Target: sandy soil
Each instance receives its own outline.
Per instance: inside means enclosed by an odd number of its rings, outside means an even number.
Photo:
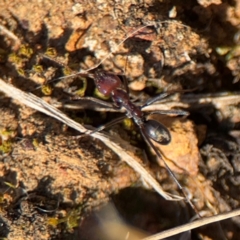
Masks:
[[[163,91],[178,93],[166,99],[164,105],[170,109],[180,107],[189,112],[188,117],[164,116],[155,115],[151,117],[160,121],[169,129],[173,140],[166,146],[158,146],[167,158],[167,162],[188,194],[200,214],[205,217],[239,208],[239,172],[240,115],[238,98],[240,83],[240,4],[238,0],[228,1],[215,0],[201,1],[152,0],[108,1],[104,0],[92,1],[63,1],[1,0],[0,5],[0,66],[1,78],[26,92],[30,92],[54,105],[62,106],[61,110],[73,119],[87,125],[99,126],[115,118],[120,114],[96,109],[92,103],[84,104],[74,101],[73,98],[87,96],[99,96],[94,91],[95,85],[90,76],[72,77],[60,81],[48,82],[53,79],[89,69],[100,63],[100,68],[114,73],[127,79],[131,97],[138,105]],[[0,104],[0,196],[1,222],[0,237],[7,239],[125,239],[128,231],[132,232],[128,239],[138,239],[187,222],[195,215],[191,208],[183,202],[178,203],[164,200],[149,188],[136,173],[102,142],[89,136],[79,140],[73,137],[80,134],[56,120],[23,105],[2,94]],[[180,192],[166,169],[158,164],[154,154],[143,141],[137,127],[124,123],[113,127],[107,132],[117,140],[121,138],[129,142],[129,151],[141,159],[142,163],[155,177],[167,192],[174,193]],[[234,218],[223,222],[192,231],[192,239],[239,239],[240,218]],[[75,103],[83,109],[74,110],[68,106]],[[235,97],[234,101],[225,97]],[[112,51],[111,57],[105,57]],[[171,239],[180,239],[179,235]]]

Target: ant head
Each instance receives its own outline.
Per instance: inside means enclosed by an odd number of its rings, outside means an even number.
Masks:
[[[121,87],[121,81],[119,77],[115,75],[110,73],[103,70],[97,70],[94,74],[94,80],[96,85],[98,89],[102,94],[106,96],[110,96],[111,94],[116,88]]]

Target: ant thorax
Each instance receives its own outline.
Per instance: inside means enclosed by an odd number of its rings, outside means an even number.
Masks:
[[[114,104],[117,108],[121,108],[122,107],[126,109],[127,113],[126,112],[127,117],[132,118],[133,118],[135,122],[137,125],[142,124],[143,124],[143,119],[144,115],[139,106],[137,106],[133,103],[131,101],[129,97],[129,95],[125,90],[118,88],[113,91],[112,92],[112,99],[114,103]]]

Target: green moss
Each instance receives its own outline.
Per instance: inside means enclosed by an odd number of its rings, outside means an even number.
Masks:
[[[240,45],[235,45],[237,46],[224,46],[218,47],[215,49],[217,53],[221,56],[225,56],[225,60],[228,61],[235,57],[240,56]]]
[[[0,152],[4,154],[7,153],[11,152],[12,148],[12,142],[10,141],[3,141],[1,145],[0,146]]]
[[[33,65],[32,70],[37,73],[42,73],[43,71],[43,66],[41,65]]]
[[[46,56],[52,57],[56,57],[57,56],[57,52],[55,48],[50,47],[48,48],[47,49],[45,53]]]
[[[18,68],[20,69],[17,69],[18,74],[21,76],[25,76],[25,72],[23,68]]]
[[[39,143],[38,139],[34,138],[32,142],[32,143],[34,147],[34,148],[38,148],[39,144]]]
[[[85,95],[85,92],[87,88],[87,79],[85,78],[80,78],[80,81],[82,81],[82,87],[73,93],[76,95],[82,97]]]
[[[12,53],[8,55],[8,61],[15,64],[19,65],[22,64],[23,60],[21,57],[19,57],[16,53]]]
[[[33,49],[26,45],[22,45],[19,50],[18,53],[19,56],[23,56],[24,57],[29,58],[31,57],[33,53]]]
[[[53,90],[51,86],[47,84],[46,84],[42,86],[41,89],[42,93],[47,96],[50,96],[52,94],[52,90]]]
[[[62,70],[64,76],[67,76],[72,74],[72,70],[68,67],[64,67]]]
[[[131,120],[133,119],[127,118],[126,117],[123,121],[123,125],[125,129],[130,131],[135,129],[135,126],[133,121]]]
[[[54,217],[48,218],[48,222],[47,220],[48,225],[49,225],[55,228],[60,224],[63,223],[65,224],[67,230],[70,231],[74,228],[78,226],[79,225],[79,221],[81,212],[81,208],[77,208],[77,209],[72,210],[68,212],[66,216],[62,218],[58,218]]]

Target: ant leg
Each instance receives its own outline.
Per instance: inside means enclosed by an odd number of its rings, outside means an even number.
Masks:
[[[162,93],[152,98],[148,99],[145,103],[146,104],[144,104],[140,107],[143,108],[152,104],[157,101],[161,100],[165,98],[171,94],[173,93],[168,93],[164,92],[166,93]]]
[[[124,75],[123,78],[123,82],[125,90],[126,90],[127,94],[129,94],[129,90],[128,83],[126,76],[126,75]],[[126,74],[126,72],[128,61],[128,55],[127,57],[124,70],[124,74],[125,74]]]
[[[194,211],[198,216],[200,219],[201,217],[197,210],[191,201],[187,196],[183,188],[177,179],[175,175],[170,168],[166,162],[163,158],[161,153],[159,152],[155,146],[151,141],[148,136],[144,128],[144,126],[140,127],[139,128],[144,139],[147,143],[154,151],[159,159],[163,161],[164,165],[171,176],[181,192],[182,192],[182,194],[185,199],[189,204]]]
[[[111,121],[101,126],[90,132],[86,132],[85,134],[80,136],[81,137],[88,135],[95,134],[93,133],[99,132],[107,128],[111,127],[116,124],[122,121],[126,118],[125,114],[124,116],[122,116],[118,118],[114,119]]]
[[[128,82],[125,76],[123,76],[123,81],[124,87],[127,93],[128,95],[129,93],[129,91]]]
[[[195,90],[196,90],[196,88],[194,89],[188,90],[174,91],[164,92],[152,98],[151,98],[145,102],[145,104],[140,107],[143,108],[152,104],[157,101],[159,101],[174,93],[178,93],[191,92]]]
[[[169,167],[165,161],[162,157],[162,156],[153,143],[152,143],[147,134],[145,131],[144,127],[141,127],[140,129],[142,136],[143,134],[144,139],[147,143],[155,152],[158,158],[163,161],[164,164],[169,173],[174,180],[177,185],[182,192],[183,190],[181,184],[180,184],[175,175]]]
[[[82,101],[90,101],[97,104],[110,108],[114,108],[113,107],[112,103],[104,101],[100,99],[92,97],[80,97],[76,96],[78,97],[74,97],[70,100],[78,101],[79,99],[80,103]]]
[[[189,112],[182,110],[175,109],[177,110],[172,109],[174,110],[160,110],[154,111],[149,113],[148,116],[151,115],[155,114],[170,115],[180,115],[185,116],[189,115]]]

